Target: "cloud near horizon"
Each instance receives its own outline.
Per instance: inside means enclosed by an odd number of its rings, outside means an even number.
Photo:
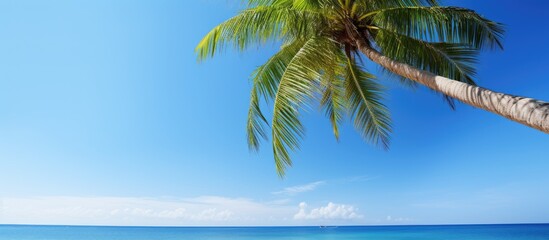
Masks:
[[[121,197],[44,197],[22,198],[0,198],[0,223],[11,224],[64,224],[87,225],[149,225],[153,226],[162,225],[186,226],[205,225],[233,225],[249,224],[266,225],[277,224],[276,221],[286,218],[294,212],[296,207],[268,202],[264,203],[242,198],[229,198],[213,196],[204,196],[195,198],[143,198]]]
[[[217,226],[246,225],[253,226],[300,225],[315,224],[316,219],[333,220],[333,224],[346,224],[345,220],[359,219],[363,216],[356,213],[357,209],[351,206],[330,203],[326,206],[313,209],[306,213],[306,204],[302,203],[297,206],[286,199],[261,202],[244,198],[230,198],[214,196],[205,196],[193,198],[145,198],[123,197],[61,197],[56,197],[0,198],[0,224],[41,224],[64,225],[107,225],[130,226]]]
[[[353,206],[341,204],[337,204],[330,202],[325,206],[317,208],[312,209],[311,211],[307,212],[307,205],[304,201],[299,204],[299,212],[294,215],[294,219],[299,220],[307,220],[330,219],[343,219],[347,220],[354,219],[360,219],[364,216],[357,213],[358,209]]]

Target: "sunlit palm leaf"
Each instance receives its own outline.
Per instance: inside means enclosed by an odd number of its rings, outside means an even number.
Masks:
[[[376,31],[375,39],[383,54],[395,60],[409,64],[417,68],[443,76],[470,84],[476,85],[473,78],[476,73],[474,66],[477,63],[478,49],[470,47],[466,45],[446,43],[433,43],[415,39],[393,32],[382,29]],[[455,104],[451,97],[443,96],[443,98],[453,110],[455,108]],[[408,80],[400,79],[404,83],[411,83]]]
[[[280,81],[289,63],[305,43],[302,41],[296,41],[284,46],[264,64],[257,68],[252,75],[252,82],[253,84],[250,99],[250,105],[248,113],[247,128],[248,144],[251,150],[258,150],[261,138],[266,139],[267,135],[264,128],[267,123],[267,121],[260,108],[260,97],[263,96],[267,101],[274,98]]]
[[[345,92],[342,79],[342,72],[343,70],[340,61],[334,61],[335,66],[328,66],[325,70],[324,74],[321,76],[320,81],[323,93],[320,102],[321,105],[332,126],[333,133],[337,140],[339,140],[339,126],[344,118],[344,114],[346,109]]]
[[[463,44],[478,48],[485,46],[502,48],[502,38],[504,31],[501,24],[491,21],[468,9],[452,7],[401,7],[399,8],[390,8],[371,13],[372,16],[371,21],[374,26],[397,32],[414,38],[429,41]]]
[[[345,81],[346,95],[349,106],[350,114],[354,121],[354,125],[361,134],[364,139],[375,144],[378,144],[387,149],[389,146],[389,142],[391,129],[390,120],[390,115],[385,105],[381,102],[383,97],[383,87],[374,80],[375,76],[364,71],[347,55],[347,76]]]
[[[277,172],[282,176],[284,174],[286,166],[291,166],[292,162],[290,157],[289,150],[296,150],[299,146],[299,141],[302,137],[304,133],[304,129],[299,118],[299,110],[307,106],[308,102],[314,97],[314,94],[319,92],[318,79],[320,78],[324,63],[334,61],[334,49],[337,49],[334,42],[324,37],[316,37],[307,41],[290,62],[287,67],[280,81],[273,108],[272,131],[272,138],[273,150]]]
[[[369,11],[376,11],[382,9],[402,7],[419,6],[437,6],[439,1],[435,0],[360,0],[355,2],[360,5],[365,7],[364,8]]]
[[[398,61],[404,62],[420,69],[432,72],[436,74],[471,84],[474,84],[473,76],[477,73],[473,65],[477,63],[478,49],[472,48],[466,45],[446,43],[433,43],[411,38],[404,35],[382,29],[378,29],[375,38],[376,42],[383,54]]]
[[[249,9],[243,11],[236,16],[228,20],[217,26],[212,30],[201,40],[196,49],[200,60],[209,57],[213,57],[215,53],[222,51],[225,47],[230,46],[242,51],[253,45],[262,44],[270,40],[279,40],[293,38],[305,38],[316,35],[324,20],[322,15],[307,11],[299,11],[291,8],[266,6],[260,6]]]

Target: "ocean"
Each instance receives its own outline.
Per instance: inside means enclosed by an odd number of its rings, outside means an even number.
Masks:
[[[177,240],[272,240],[276,239],[285,240],[413,240],[523,240],[549,240],[549,224],[519,224],[515,225],[458,225],[436,226],[361,226],[329,228],[311,227],[106,227],[84,226],[43,226],[21,225],[0,225],[0,240]]]

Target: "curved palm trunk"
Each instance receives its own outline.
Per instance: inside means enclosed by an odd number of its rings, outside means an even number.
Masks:
[[[470,105],[498,114],[509,119],[523,124],[547,133],[549,133],[549,103],[537,100],[531,98],[527,98],[500,93],[454,80],[415,68],[407,64],[395,61],[383,55],[374,49],[368,46],[364,40],[359,38],[356,42],[358,49],[370,59],[395,73],[422,84],[434,90],[452,97]]]

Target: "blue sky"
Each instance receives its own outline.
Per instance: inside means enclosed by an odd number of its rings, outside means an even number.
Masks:
[[[454,112],[439,97],[424,89],[410,90],[385,81],[391,87],[386,103],[391,109],[394,125],[390,152],[364,143],[349,123],[343,127],[339,144],[332,136],[328,120],[319,112],[312,111],[303,117],[307,132],[301,150],[293,155],[294,165],[283,180],[277,177],[268,144],[257,154],[248,152],[245,134],[245,121],[249,99],[249,73],[277,50],[276,44],[252,49],[243,54],[229,51],[209,61],[197,63],[194,48],[203,35],[217,24],[235,14],[240,7],[239,1],[177,1],[173,0],[113,1],[54,1],[0,1],[0,208],[0,223],[132,225],[304,225],[327,224],[433,224],[458,223],[549,222],[548,136],[498,116],[460,104]],[[485,52],[480,59],[478,81],[483,86],[499,91],[549,100],[548,61],[549,22],[544,11],[549,5],[543,0],[506,1],[447,0],[445,4],[472,8],[492,19],[506,24],[505,51]]]

